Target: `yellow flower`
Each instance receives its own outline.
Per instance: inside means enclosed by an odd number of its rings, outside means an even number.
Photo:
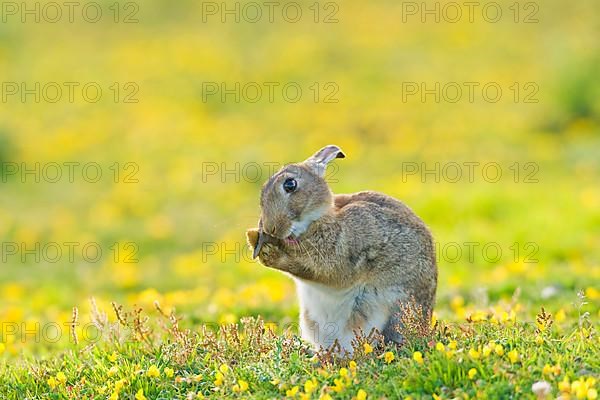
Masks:
[[[598,395],[597,390],[594,388],[589,388],[587,392],[587,399],[589,400],[593,400],[597,399]]]
[[[556,364],[556,365],[552,367],[552,371],[555,376],[557,376],[561,374],[562,370],[560,364]]]
[[[445,347],[443,343],[439,342],[437,342],[435,348],[439,351],[443,351],[441,352],[445,351]]]
[[[0,355],[5,351],[6,347],[4,343],[0,342]]]
[[[51,389],[55,389],[58,384],[58,383],[54,377],[50,377],[47,381],[47,383],[50,387]]]
[[[356,400],[366,400],[367,398],[367,393],[363,389],[359,389],[356,396]]]
[[[414,361],[415,361],[419,364],[423,364],[423,360],[422,353],[418,351],[417,351],[413,353],[413,357]]]
[[[219,371],[224,375],[228,373],[229,369],[229,368],[226,364],[222,364],[219,368]]]
[[[244,392],[248,390],[249,386],[248,382],[240,379],[236,385],[232,388],[234,392]]]
[[[468,353],[471,358],[475,359],[479,359],[480,357],[480,352],[473,348],[470,348]]]
[[[221,372],[216,372],[215,376],[214,385],[218,387],[219,386],[220,386],[223,384],[224,376]]]
[[[487,320],[488,317],[486,312],[479,310],[476,311],[470,315],[470,319],[474,322],[479,322]]]
[[[174,374],[174,370],[171,368],[166,367],[165,369],[164,367],[164,372],[166,377],[168,378],[172,378]]]
[[[591,377],[588,377],[585,382],[585,385],[586,383],[587,387],[591,387],[595,386],[596,381],[595,378]]]
[[[200,374],[197,375],[192,378],[194,382],[200,382],[202,380],[203,376]]]
[[[555,317],[556,322],[560,323],[566,319],[566,314],[565,310],[561,308],[556,314]]]
[[[313,392],[317,387],[317,382],[315,378],[314,377],[311,379],[306,381],[304,385],[304,389],[305,393],[309,394]]]
[[[585,293],[586,297],[593,300],[598,299],[600,299],[600,290],[597,289],[593,287],[588,287],[587,289],[586,287]]]
[[[223,325],[230,324],[235,324],[237,320],[237,318],[235,314],[230,313],[226,313],[219,318],[219,324]]]
[[[286,396],[289,397],[295,397],[297,394],[299,390],[299,387],[297,386],[295,386],[290,389],[286,390]]]
[[[135,398],[137,400],[147,400],[147,399],[144,394],[143,389],[141,389],[136,393]]]
[[[108,356],[109,361],[113,363],[115,363],[116,362],[118,358],[118,354],[115,352],[112,353],[112,354]]]
[[[368,354],[373,352],[373,350],[372,346],[368,343],[364,343],[363,346],[365,354]]]
[[[544,342],[544,340],[542,336],[538,335],[535,339],[535,343],[538,345],[542,345]]]
[[[273,332],[277,332],[277,323],[273,322],[266,322],[264,325],[264,329],[266,330],[270,330]]]
[[[121,379],[116,382],[114,388],[115,392],[119,392],[122,389],[126,382],[125,379]]]
[[[65,384],[67,380],[67,379],[64,373],[62,372],[58,372],[56,376],[56,380],[61,384]]]
[[[334,379],[334,385],[331,389],[338,393],[339,393],[344,390],[344,383],[342,379]]]
[[[472,368],[468,371],[468,375],[469,379],[474,379],[474,378],[477,374],[477,370],[475,368]]]
[[[504,354],[504,350],[502,345],[500,344],[498,344],[494,346],[494,350],[497,355],[502,356]]]
[[[391,363],[395,358],[394,354],[391,352],[389,351],[384,354],[384,359],[387,364]]]
[[[508,357],[511,363],[516,363],[519,359],[519,355],[517,351],[513,349],[508,353]]]
[[[483,357],[487,357],[491,354],[492,350],[492,346],[488,345],[484,345],[482,351],[482,353]]]
[[[567,377],[565,376],[564,378],[558,385],[560,392],[568,393],[571,389],[571,385]]]
[[[341,377],[346,378],[348,377],[348,369],[347,369],[343,367],[341,368],[340,369],[339,373]]]
[[[109,400],[118,400],[120,390],[122,389],[126,382],[124,379],[120,379],[122,380],[116,381],[114,386],[114,390],[110,397],[109,396]]]
[[[450,303],[451,308],[454,310],[460,309],[464,304],[464,299],[462,296],[458,295],[454,297],[453,297]]]
[[[151,365],[146,373],[147,376],[149,377],[153,377],[155,378],[160,376],[160,371],[156,365]]]
[[[357,363],[353,360],[349,362],[349,368],[353,375],[357,374],[356,373],[357,367]]]
[[[319,400],[332,400],[332,397],[327,393],[322,394],[319,398]]]
[[[570,392],[575,395],[579,399],[585,399],[586,396],[587,398],[587,391],[585,386],[585,382],[581,379],[574,381],[571,383],[571,387]]]
[[[511,310],[509,314],[505,311],[502,312],[501,316],[501,320],[503,323],[510,322],[515,322],[516,320],[516,314],[514,310]]]
[[[457,342],[455,340],[451,340],[448,345],[449,348],[453,350],[456,350],[457,348]]]
[[[545,364],[543,368],[542,373],[544,375],[550,375],[552,372],[552,368],[549,364]]]

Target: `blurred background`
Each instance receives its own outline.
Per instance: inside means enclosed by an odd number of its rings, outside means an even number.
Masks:
[[[72,306],[78,306],[84,322],[93,296],[101,309],[109,310],[111,301],[152,309],[155,300],[185,316],[184,324],[194,327],[203,322],[234,322],[244,315],[259,315],[276,324],[296,321],[297,305],[292,280],[249,259],[244,232],[258,223],[260,187],[276,166],[303,160],[325,144],[336,143],[348,157],[335,163],[327,176],[334,193],[379,190],[404,201],[429,225],[437,242],[440,271],[437,316],[460,322],[472,310],[518,297],[520,302],[531,306],[522,318],[533,316],[541,303],[554,312],[570,312],[576,291],[583,290],[598,311],[600,292],[600,19],[594,1],[567,1],[477,3],[471,14],[463,3],[375,1],[280,2],[272,8],[260,2],[121,2],[103,1],[78,3],[72,14],[61,2],[61,19],[47,2],[3,3],[0,31],[0,76],[3,84],[0,111],[0,230],[2,254],[0,273],[0,321],[30,332],[41,331],[45,323],[70,321]],[[4,330],[0,337],[7,350],[1,357],[47,352],[67,343],[22,339]]]

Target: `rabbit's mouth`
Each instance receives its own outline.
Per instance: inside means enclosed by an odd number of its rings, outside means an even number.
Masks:
[[[296,245],[299,243],[298,239],[293,236],[294,235],[290,235],[283,239],[286,244],[292,245]]]

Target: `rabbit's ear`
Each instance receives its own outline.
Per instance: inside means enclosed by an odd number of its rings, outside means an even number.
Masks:
[[[318,175],[322,177],[324,176],[328,163],[337,158],[345,158],[345,155],[339,147],[335,145],[329,145],[324,147],[318,151],[313,155],[303,162],[309,167]]]

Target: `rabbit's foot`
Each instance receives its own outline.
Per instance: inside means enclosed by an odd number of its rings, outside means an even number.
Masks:
[[[255,228],[251,228],[253,229],[248,229],[246,232],[246,237],[248,245],[250,246],[253,251],[256,246],[257,246],[259,238],[259,230]]]

